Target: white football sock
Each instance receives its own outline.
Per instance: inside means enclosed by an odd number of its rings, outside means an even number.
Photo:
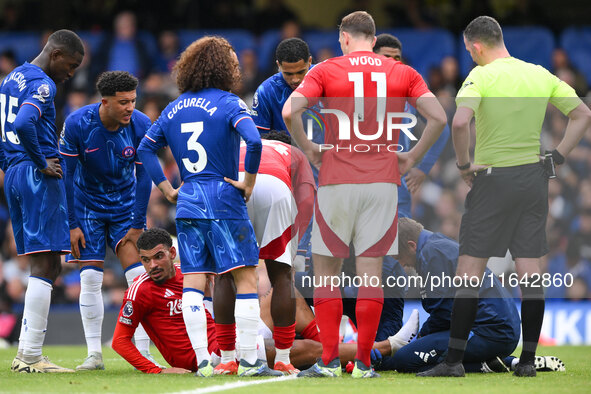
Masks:
[[[257,342],[258,324],[260,317],[260,309],[258,297],[256,293],[252,294],[238,294],[236,299],[235,308],[235,316],[237,335],[240,345],[240,358],[253,365],[257,362]]]
[[[203,303],[203,293],[192,289],[187,292],[185,287],[182,298],[182,309],[183,317],[189,338],[197,357],[197,366],[204,360],[211,361],[211,357],[208,351],[207,320],[205,310]]]
[[[102,325],[104,317],[104,304],[101,290],[103,279],[103,269],[92,267],[94,268],[83,268],[80,273],[80,280],[81,288],[79,300],[80,310],[89,356],[91,352],[97,352],[102,353],[101,344],[101,337]]]
[[[215,317],[213,307],[213,301],[211,297],[204,297],[204,301],[203,302],[206,309],[215,320]]]
[[[135,331],[134,338],[135,345],[138,350],[142,353],[149,352],[150,344],[150,339],[145,330],[141,324],[139,324]],[[138,262],[128,267],[125,271],[125,276],[129,287],[133,282],[135,278],[142,274],[146,272],[142,264]]]
[[[225,364],[232,361],[235,361],[235,350],[229,351],[220,350],[221,356],[221,363]]]
[[[387,338],[390,343],[392,352],[392,356],[401,348],[406,345],[410,343],[416,336],[419,330],[419,314],[417,309],[413,309],[413,310],[408,320],[396,334]]]
[[[23,349],[23,361],[30,363],[38,361],[41,357],[43,344],[46,330],[51,297],[52,285],[48,280],[30,276],[25,296],[23,316],[25,330],[23,337],[24,342]]]

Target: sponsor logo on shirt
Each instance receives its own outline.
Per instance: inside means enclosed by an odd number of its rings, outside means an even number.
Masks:
[[[177,300],[172,300],[166,303],[169,308],[170,310],[170,316],[172,316],[178,314],[182,314],[182,300],[180,299],[175,299]]]
[[[174,292],[167,288],[165,290],[164,297],[166,298],[174,296]]]
[[[119,318],[119,322],[124,323],[122,324],[132,325],[132,320],[128,318],[126,318],[122,316]]]

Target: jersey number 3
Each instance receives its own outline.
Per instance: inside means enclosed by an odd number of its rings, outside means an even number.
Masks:
[[[11,143],[16,144],[20,144],[18,137],[12,130],[5,132],[5,122],[13,123],[16,118],[16,114],[17,113],[13,112],[14,108],[18,108],[18,98],[12,96],[8,96],[8,103],[7,102],[7,96],[4,94],[0,94],[0,115],[1,137],[3,142],[5,142],[7,138]],[[8,105],[8,112],[7,109],[7,103]]]
[[[181,123],[181,133],[192,133],[187,142],[187,150],[197,152],[198,156],[197,162],[193,162],[187,158],[183,158],[182,161],[188,172],[195,173],[199,173],[207,166],[207,153],[204,147],[197,141],[203,130],[203,121],[197,122]]]

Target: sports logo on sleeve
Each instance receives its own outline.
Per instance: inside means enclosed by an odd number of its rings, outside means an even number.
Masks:
[[[258,92],[255,92],[254,96],[253,97],[253,108],[257,108],[259,103],[258,100]]]
[[[47,99],[50,95],[50,89],[48,84],[43,84],[39,86],[37,90],[37,94],[34,94],[33,97],[44,103],[46,102],[46,97]]]
[[[123,309],[122,316],[129,318],[133,313],[133,308],[132,301],[127,301]]]
[[[239,98],[238,103],[241,109],[248,111],[248,107],[246,103],[241,99],[240,100]]]

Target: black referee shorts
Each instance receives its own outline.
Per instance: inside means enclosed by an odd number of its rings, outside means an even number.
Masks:
[[[541,162],[512,167],[493,168],[480,172],[475,178],[471,189],[466,198],[465,205],[466,210],[462,218],[460,233],[460,245],[459,254],[483,258],[494,257],[505,257],[508,248],[513,258],[539,258],[548,252],[545,229],[548,211],[548,180]]]

